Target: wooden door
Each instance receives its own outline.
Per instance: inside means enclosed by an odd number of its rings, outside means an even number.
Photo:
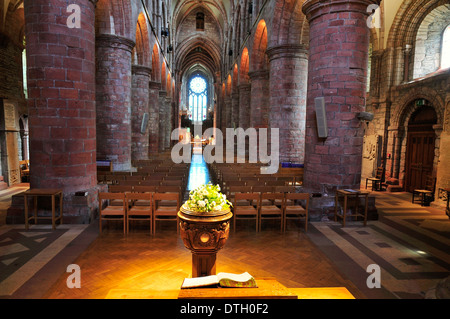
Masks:
[[[435,135],[434,131],[429,132],[412,132],[408,133],[407,145],[406,172],[406,191],[412,192],[415,189],[419,189],[424,187],[426,182],[426,177],[431,175],[433,170],[435,142]]]

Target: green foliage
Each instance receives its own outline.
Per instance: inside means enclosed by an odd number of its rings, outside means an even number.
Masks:
[[[219,185],[213,185],[209,183],[205,185],[202,185],[194,190],[190,191],[189,200],[186,201],[185,206],[189,209],[193,211],[202,212],[207,212],[224,210],[229,208],[232,204],[226,199],[226,195],[221,193]]]

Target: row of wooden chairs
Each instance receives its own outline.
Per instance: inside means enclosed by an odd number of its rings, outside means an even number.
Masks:
[[[280,228],[282,232],[286,231],[287,220],[295,219],[296,220],[303,220],[305,232],[307,231],[308,219],[308,211],[310,194],[306,193],[255,193],[235,193],[233,203],[233,230],[236,231],[236,224],[237,220],[255,220],[256,230],[257,232],[261,231],[261,225],[263,220],[280,220]]]
[[[126,172],[109,172],[105,174],[98,174],[98,182],[104,184],[116,184],[122,181],[152,181],[157,180],[161,181],[176,180],[181,180],[185,181],[188,175],[188,171],[183,172],[159,173],[151,173],[153,174],[144,173],[132,172],[134,173]]]
[[[102,233],[102,222],[105,220],[119,220],[123,222],[123,230],[124,234],[129,234],[129,229],[130,221],[143,220],[149,222],[151,235],[156,232],[156,221],[176,221],[177,227],[177,232],[179,232],[179,223],[177,214],[180,206],[180,199],[178,193],[148,193],[122,192],[118,193],[106,192],[99,192],[99,221],[100,233]],[[167,202],[174,203],[173,205],[168,205]],[[114,200],[115,204],[111,204]],[[119,206],[118,202],[122,203]]]

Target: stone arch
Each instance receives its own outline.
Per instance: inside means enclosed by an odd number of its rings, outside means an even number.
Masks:
[[[249,74],[248,76],[249,68],[249,56],[248,49],[245,47],[242,52],[241,60],[240,64],[239,83],[242,84],[248,84],[249,82]]]
[[[227,78],[226,89],[226,96],[229,97],[231,96],[232,90],[232,79],[230,73]]]
[[[138,18],[136,30],[136,48],[135,46],[136,54],[136,59],[135,63],[145,66],[150,66],[150,53],[149,34],[148,29],[147,20],[144,14],[140,13]]]
[[[411,116],[420,106],[413,106],[410,104],[416,100],[423,99],[429,101],[435,110],[438,118],[438,124],[442,125],[444,122],[444,116],[443,111],[445,108],[445,103],[436,91],[432,89],[428,88],[417,88],[408,95],[399,100],[397,104],[399,107],[397,112],[395,112],[396,115],[393,119],[392,125],[396,127],[402,127],[406,126]]]
[[[270,47],[285,44],[296,44],[294,45],[302,44],[307,45],[309,42],[309,25],[305,16],[302,10],[302,6],[305,0],[277,0],[274,8],[270,41]]]
[[[412,56],[410,70],[409,74],[411,74],[413,79],[423,77],[440,69],[441,65],[441,56],[443,33],[450,23],[450,5],[442,5],[435,8],[427,14],[416,30],[413,46],[415,51],[411,52]]]
[[[171,92],[172,87],[171,82],[171,76],[170,72],[167,72],[167,76],[166,85],[167,97],[171,97],[172,91]]]
[[[134,38],[132,22],[132,8],[129,0],[98,0],[96,7],[96,34],[113,34],[131,39]]]
[[[252,50],[251,61],[251,71],[255,71],[267,69],[268,65],[268,59],[266,53],[268,43],[267,26],[265,20],[261,19],[258,23],[255,33]]]
[[[393,120],[391,130],[393,133],[393,150],[392,148],[394,162],[392,164],[392,173],[393,177],[398,178],[401,185],[405,186],[406,174],[406,165],[408,125],[412,115],[423,106],[413,103],[418,100],[425,100],[429,102],[427,105],[432,107],[436,113],[437,119],[437,124],[433,127],[435,131],[436,135],[434,158],[433,173],[436,174],[437,165],[439,158],[440,141],[439,136],[442,131],[442,127],[444,119],[444,103],[437,93],[431,89],[416,89],[410,94],[399,100],[397,112],[395,112],[396,116]]]
[[[161,77],[160,74],[160,67],[159,54],[158,45],[155,43],[153,47],[152,56],[152,69],[151,80],[155,82],[159,82]]]
[[[406,80],[412,77],[412,68],[413,64],[410,53],[414,51],[414,44],[417,32],[422,22],[432,10],[441,5],[448,4],[448,0],[435,0],[425,1],[405,0],[400,7],[392,24],[388,37],[386,48],[393,50],[394,65],[402,66],[394,72],[392,81],[394,85],[400,84],[404,80]]]
[[[236,62],[233,69],[232,84],[232,93],[236,93],[238,88],[238,77],[239,79],[238,73],[239,75],[238,66]]]
[[[161,90],[164,91],[166,90],[166,66],[165,61],[162,61],[161,68],[160,78],[161,86]]]

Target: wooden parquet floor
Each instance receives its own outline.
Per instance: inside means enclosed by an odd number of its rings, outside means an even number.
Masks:
[[[191,253],[184,246],[179,236],[172,230],[159,231],[152,237],[140,229],[125,237],[118,230],[105,231],[75,261],[81,268],[81,289],[67,289],[66,281],[69,274],[63,274],[43,298],[98,299],[106,298],[111,291],[134,291],[133,298],[139,298],[139,291],[146,297],[165,299],[176,298],[183,279],[191,275]],[[303,232],[290,231],[283,235],[278,232],[268,230],[258,233],[245,230],[231,233],[229,240],[223,249],[219,252],[217,262],[217,272],[241,273],[247,271],[256,278],[273,277],[288,288],[317,287],[345,287],[357,298],[366,298],[354,285],[340,274],[330,261],[308,238]]]

